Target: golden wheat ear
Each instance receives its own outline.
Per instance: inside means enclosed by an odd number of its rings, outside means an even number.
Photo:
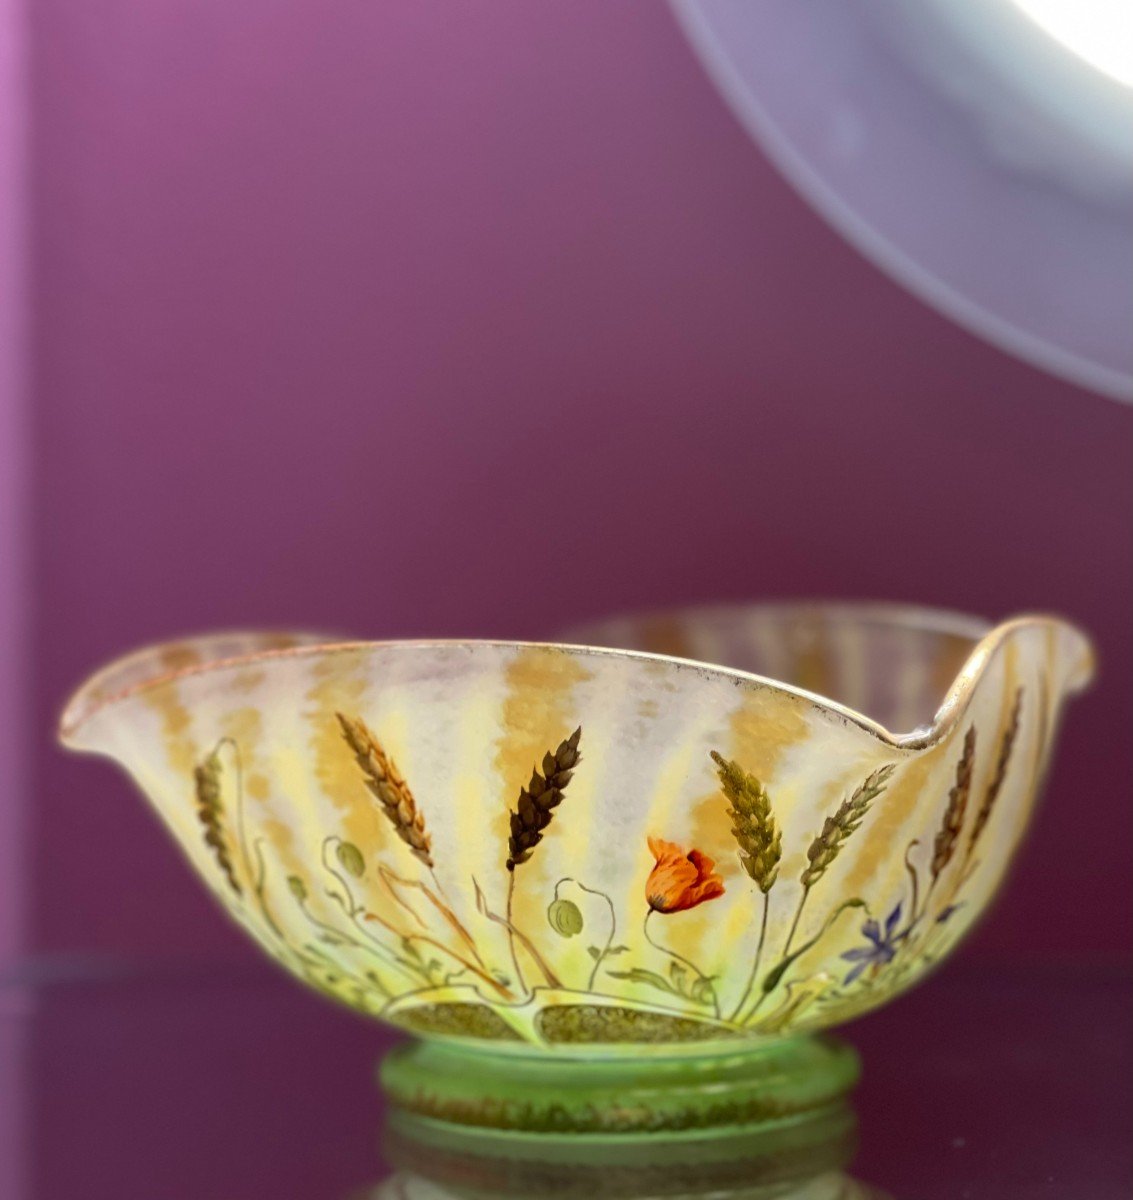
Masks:
[[[740,849],[740,859],[743,869],[765,895],[778,877],[778,865],[781,858],[781,834],[776,825],[767,791],[756,777],[746,772],[733,760],[728,760],[715,751],[710,751],[711,757],[716,764],[722,790],[730,805],[728,813],[732,820],[732,833]]]
[[[231,856],[225,821],[225,815],[222,797],[221,780],[223,768],[219,754],[214,750],[199,764],[194,768],[194,784],[198,819],[204,830],[204,839],[227,882],[236,895],[242,895],[242,888],[236,876]]]
[[[967,856],[970,857],[982,833],[990,818],[996,802],[1005,781],[1014,745],[1019,731],[1023,697],[1023,689],[1019,688],[1016,693],[1007,728],[1004,732],[1001,740],[993,778],[986,788],[982,803],[974,821],[968,844]]]
[[[963,825],[971,790],[976,742],[976,726],[970,726],[965,735],[961,756],[958,761],[954,785],[950,791],[941,826],[934,840],[931,873],[934,882],[948,865],[955,853]]]
[[[803,872],[800,880],[807,890],[818,881],[837,857],[846,841],[857,829],[868,812],[873,800],[884,791],[895,768],[895,764],[887,764],[870,774],[839,807],[832,816],[825,819],[822,830],[813,840],[807,852],[808,865]]]
[[[430,870],[434,865],[431,848],[431,838],[427,831],[424,818],[408,786],[375,736],[360,718],[350,718],[337,711],[336,716],[344,739],[354,754],[367,787],[379,802],[400,839],[408,845],[412,853]]]
[[[546,752],[542,762],[542,773],[535,769],[527,786],[521,789],[515,808],[510,814],[509,854],[506,865],[509,872],[528,860],[550,822],[576,767],[581,760],[578,748],[581,736],[581,725],[571,736],[562,742],[554,753]]]

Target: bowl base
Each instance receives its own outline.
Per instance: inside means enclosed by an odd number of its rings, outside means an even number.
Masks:
[[[849,1045],[828,1036],[809,1035],[725,1052],[639,1057],[575,1057],[493,1052],[451,1043],[416,1041],[394,1048],[380,1064],[380,1082],[392,1104],[390,1126],[400,1134],[454,1150],[505,1147],[522,1154],[526,1146],[545,1159],[557,1142],[572,1148],[582,1139],[608,1144],[645,1139],[651,1142],[734,1140],[762,1130],[837,1117],[860,1073],[858,1055]]]
[[[384,1156],[407,1184],[401,1189],[389,1184],[389,1200],[418,1196],[407,1182],[428,1180],[430,1200],[526,1200],[551,1196],[561,1200],[702,1200],[709,1195],[715,1200],[890,1200],[885,1196],[851,1180],[844,1173],[856,1150],[856,1123],[848,1105],[835,1105],[818,1115],[779,1125],[723,1134],[715,1131],[699,1139],[646,1137],[605,1139],[591,1135],[562,1135],[545,1152],[541,1135],[518,1135],[519,1145],[507,1142],[456,1148],[431,1136],[414,1136],[387,1127],[383,1141]]]

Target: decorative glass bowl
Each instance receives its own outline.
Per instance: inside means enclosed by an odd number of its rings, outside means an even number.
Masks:
[[[1025,828],[1051,749],[1063,698],[1089,681],[1092,652],[1080,632],[1058,619],[1026,616],[995,627],[953,614],[875,605],[787,605],[707,610],[617,621],[579,635],[588,645],[423,641],[329,644],[319,638],[250,633],[208,637],[148,649],[111,665],[78,690],[60,721],[63,742],[119,760],[145,792],[201,877],[237,922],[284,967],[321,992],[419,1036],[386,1058],[382,1078],[407,1119],[470,1130],[596,1134],[686,1131],[787,1119],[834,1104],[857,1077],[853,1052],[831,1039],[808,1037],[884,1003],[920,979],[953,948],[988,905]]]

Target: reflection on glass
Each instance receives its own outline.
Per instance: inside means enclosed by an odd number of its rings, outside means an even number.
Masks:
[[[742,1184],[724,1190],[713,1188],[690,1191],[659,1190],[650,1184],[637,1189],[627,1184],[625,1190],[585,1194],[623,1197],[627,1200],[651,1200],[655,1197],[665,1197],[674,1200],[889,1200],[880,1193],[851,1179],[840,1172],[832,1172],[799,1184]],[[499,1193],[469,1188],[438,1184],[417,1173],[401,1172],[377,1187],[365,1200],[484,1200]],[[583,1192],[565,1191],[553,1184],[543,1189],[510,1193],[534,1199],[583,1196]]]
[[[420,1137],[418,1126],[400,1127],[395,1117],[386,1133],[386,1157],[397,1173],[351,1200],[503,1200],[508,1197],[542,1200],[638,1200],[663,1197],[667,1200],[893,1200],[843,1173],[856,1148],[856,1121],[850,1109],[841,1105],[817,1117],[721,1138],[719,1129],[711,1137],[648,1135],[625,1137],[520,1137],[510,1146],[471,1150],[463,1138],[439,1127],[432,1136]]]

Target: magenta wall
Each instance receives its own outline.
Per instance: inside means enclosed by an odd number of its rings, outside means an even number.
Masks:
[[[3,784],[0,788],[0,966],[21,950],[25,929],[22,876],[30,726],[26,691],[28,674],[29,569],[27,316],[27,201],[26,154],[28,115],[26,107],[25,32],[22,7],[17,0],[0,0],[0,762],[3,766]],[[0,1126],[0,1162],[5,1147]]]
[[[26,825],[30,804],[29,779],[33,723],[29,693],[31,675],[28,649],[30,542],[27,343],[27,201],[26,154],[28,125],[24,12],[21,0],[0,0],[0,981],[26,950],[27,918],[25,869],[28,865]],[[27,1008],[24,995],[0,983],[0,1197],[22,1196],[27,1174],[28,1117],[24,1100],[27,1073],[23,1031]]]
[[[810,594],[904,598],[999,616],[1034,607],[1066,612],[1097,635],[1104,671],[1096,690],[1072,709],[1052,787],[1012,886],[969,954],[1124,959],[1129,938],[1130,614],[1133,597],[1133,411],[1051,380],[977,342],[906,296],[830,233],[763,160],[724,109],[658,0],[448,3],[412,0],[333,5],[280,0],[37,0],[33,13],[35,675],[27,683],[39,729],[31,884],[35,940],[44,951],[247,956],[124,779],[107,765],[55,752],[50,729],[66,690],[106,657],[144,641],[219,625],[303,625],[377,636],[430,633],[535,636],[612,609],[712,599]]]

